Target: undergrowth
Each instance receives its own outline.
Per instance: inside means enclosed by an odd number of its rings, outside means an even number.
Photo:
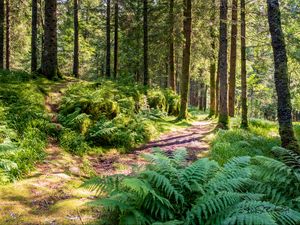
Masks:
[[[84,186],[97,192],[100,196],[107,195],[107,197],[100,197],[91,203],[92,207],[103,207],[108,213],[106,218],[101,218],[100,224],[180,224],[185,225],[204,224],[211,225],[226,224],[265,225],[287,224],[295,225],[300,223],[300,157],[292,152],[281,148],[273,148],[273,152],[280,161],[263,156],[250,157],[246,156],[233,158],[222,166],[215,161],[204,158],[190,164],[186,161],[187,153],[184,149],[177,150],[171,157],[158,150],[155,155],[145,155],[145,159],[149,162],[148,166],[132,176],[117,175],[106,177],[99,177],[87,181]]]
[[[39,86],[39,81],[34,81],[30,75],[23,72],[14,72],[0,71],[0,80],[2,84],[0,87],[0,183],[8,182],[19,178],[26,173],[33,169],[35,162],[42,159],[44,156],[44,149],[47,143],[47,133],[51,128],[48,117],[45,112],[44,103],[44,97]]]
[[[158,133],[159,129],[156,122],[163,121],[166,116],[176,116],[179,111],[180,97],[170,90],[162,90],[157,88],[147,89],[141,85],[124,83],[121,81],[115,82],[107,80],[103,80],[96,82],[81,82],[70,86],[65,93],[60,106],[59,115],[59,121],[65,127],[60,136],[60,141],[63,147],[70,151],[78,154],[82,154],[92,148],[97,146],[108,147],[114,147],[126,151],[148,141]]]

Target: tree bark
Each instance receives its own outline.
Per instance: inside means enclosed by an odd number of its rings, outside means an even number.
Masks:
[[[10,68],[10,0],[6,0],[6,69],[9,70]]]
[[[5,8],[4,1],[5,0],[0,0],[0,69],[4,69],[4,27],[5,13],[4,6]]]
[[[241,127],[246,129],[247,127],[248,129],[248,115],[247,96],[247,80],[246,61],[246,26],[245,7],[245,0],[241,0],[241,49],[241,86],[242,92],[241,96],[242,114]]]
[[[220,31],[219,58],[219,66],[220,72],[219,70],[220,82],[220,95],[219,116],[218,127],[222,128],[223,129],[228,129],[228,92],[227,87],[228,89],[227,76],[227,10],[228,12],[227,0],[221,0],[220,9]]]
[[[175,71],[174,52],[174,0],[170,0],[169,19],[170,26],[169,49],[169,86],[172,90],[176,92],[176,86]]]
[[[234,117],[235,115],[235,98],[236,78],[236,70],[237,50],[237,30],[238,0],[233,0],[232,3],[232,13],[231,38],[231,42],[230,63],[230,70],[229,81],[229,85],[228,102],[229,100],[228,107],[228,112],[230,117]]]
[[[119,22],[119,4],[118,0],[115,0],[115,24],[114,41],[114,78],[116,79],[118,75],[118,48],[119,42],[118,38]]]
[[[35,72],[37,69],[37,39],[38,31],[37,33],[38,25],[38,4],[37,0],[32,0],[32,16],[31,39],[31,72]]]
[[[149,81],[148,66],[148,0],[143,0],[143,44],[144,52],[143,50],[144,58],[144,84],[145,86],[149,85]]]
[[[111,64],[111,53],[110,36],[110,29],[111,31],[110,24],[110,15],[111,5],[110,0],[107,0],[107,9],[106,14],[107,12],[106,19],[106,76],[109,78],[111,75],[110,62]]]
[[[274,59],[275,73],[274,73],[276,89],[278,100],[278,108],[279,131],[281,138],[282,145],[283,147],[294,151],[300,153],[300,149],[293,130],[292,119],[292,114],[291,96],[289,88],[289,82],[286,50],[284,36],[281,25],[281,15],[278,0],[268,0],[268,15],[269,27],[271,35]]]
[[[183,0],[184,2],[184,19],[183,23],[184,37],[185,42],[183,50],[183,57],[182,68],[181,83],[180,87],[181,95],[181,105],[179,114],[178,118],[179,120],[186,119],[188,116],[188,97],[190,82],[190,62],[191,44],[192,22],[192,0]]]
[[[73,4],[74,22],[74,49],[73,58],[73,74],[77,79],[79,76],[79,27],[78,10],[78,0],[74,0]]]
[[[57,17],[56,13],[57,7],[57,1],[55,0],[46,0],[45,3],[45,22],[44,41],[44,45],[42,61],[42,66],[41,70],[44,75],[49,79],[54,79],[58,77],[57,53]]]

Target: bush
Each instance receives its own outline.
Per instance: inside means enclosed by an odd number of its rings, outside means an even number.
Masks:
[[[126,150],[148,141],[157,133],[156,128],[153,121],[160,119],[168,114],[176,115],[179,111],[179,103],[180,97],[170,90],[164,91],[157,89],[150,89],[146,90],[144,86],[119,82],[114,82],[101,79],[98,83],[86,82],[75,84],[68,88],[64,96],[60,107],[58,119],[63,126],[83,135],[90,145],[116,147],[124,148]]]
[[[146,158],[150,163],[145,170],[140,171],[137,175],[133,176],[118,175],[92,179],[86,182],[84,186],[96,191],[102,195],[108,193],[108,198],[100,198],[91,203],[91,205],[104,207],[109,213],[107,224],[182,224],[186,225],[193,224],[270,224],[300,224],[300,206],[299,202],[300,192],[299,186],[300,168],[300,157],[284,149],[273,149],[283,161],[278,161],[274,159],[261,156],[251,158],[247,156],[234,158],[221,167],[217,162],[204,158],[189,165],[186,160],[187,152],[181,149],[174,153],[170,158],[159,152],[154,155],[147,155]]]
[[[62,147],[69,152],[81,155],[89,150],[89,147],[85,141],[85,137],[80,134],[76,132],[69,129],[63,129],[60,134],[59,138],[59,142],[61,146]]]

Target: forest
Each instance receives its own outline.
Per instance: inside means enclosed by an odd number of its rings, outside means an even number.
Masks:
[[[7,225],[260,225],[300,225],[300,0],[46,0],[0,0],[0,224]]]

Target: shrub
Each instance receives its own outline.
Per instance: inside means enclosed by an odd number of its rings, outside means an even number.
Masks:
[[[149,103],[150,108],[157,109],[162,111],[166,111],[167,107],[167,103],[166,98],[164,94],[161,90],[157,89],[149,89],[147,92],[148,103]]]
[[[299,186],[300,166],[300,157],[286,150],[276,151],[284,161],[282,162],[270,158],[259,156],[252,158],[245,156],[232,159],[222,167],[217,162],[204,158],[189,165],[186,161],[187,151],[180,149],[170,159],[161,152],[146,157],[150,164],[136,175],[132,176],[117,175],[103,178],[95,178],[86,182],[83,186],[96,190],[99,194],[108,193],[108,197],[98,199],[90,203],[95,206],[102,206],[110,212],[110,224],[217,224],[300,224]]]

